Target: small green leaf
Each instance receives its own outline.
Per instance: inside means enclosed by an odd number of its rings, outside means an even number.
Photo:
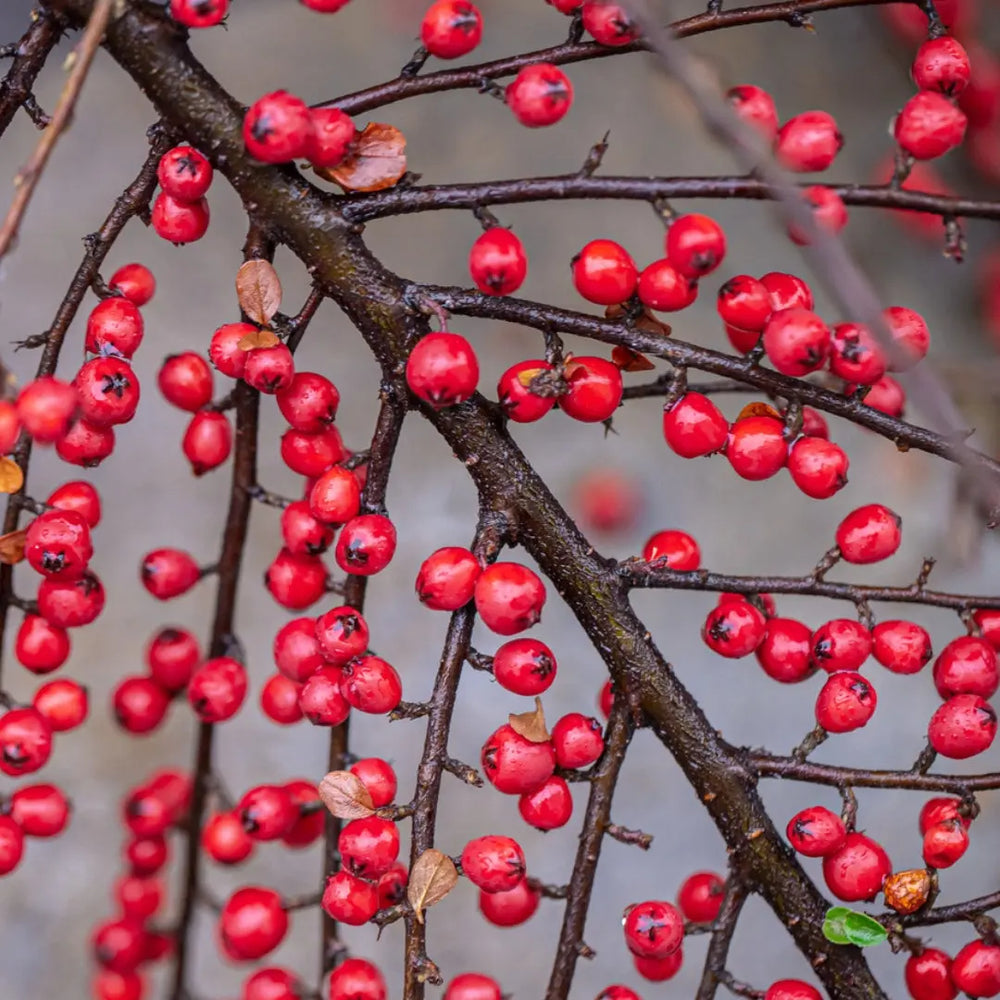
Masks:
[[[834,944],[850,944],[851,940],[847,933],[845,919],[853,914],[847,907],[832,907],[827,911],[823,927],[824,936]]]
[[[862,912],[850,911],[844,919],[844,926],[845,932],[851,943],[861,947],[869,947],[880,944],[887,939],[888,933],[885,927],[875,919]]]

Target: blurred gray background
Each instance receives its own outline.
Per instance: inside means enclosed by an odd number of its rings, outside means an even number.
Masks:
[[[212,582],[166,607],[137,587],[137,562],[152,547],[176,544],[212,561],[225,509],[228,471],[193,480],[179,449],[186,417],[158,398],[154,373],[165,354],[205,349],[214,327],[236,318],[233,282],[245,229],[238,201],[220,178],[210,192],[212,227],[200,243],[176,249],[133,222],[112,253],[105,274],[131,259],[147,263],[158,277],[157,297],[144,309],[147,337],[134,362],[146,392],[136,420],[119,430],[116,453],[91,475],[106,504],[94,564],[108,590],[108,607],[94,627],[73,633],[73,658],[62,671],[91,687],[92,715],[84,729],[60,738],[50,765],[37,778],[63,784],[76,804],[71,830],[56,842],[31,842],[21,867],[0,885],[0,999],[88,996],[90,927],[112,913],[111,886],[119,871],[121,793],[160,765],[188,765],[195,728],[186,704],[175,705],[163,730],[145,739],[127,739],[110,720],[109,693],[119,677],[142,670],[143,644],[161,623],[180,623],[207,633]],[[972,592],[994,591],[999,577],[992,540],[960,560],[953,544],[952,470],[944,464],[832,421],[832,436],[851,452],[851,484],[831,501],[811,502],[783,475],[762,485],[740,482],[723,459],[685,464],[661,444],[658,401],[646,399],[619,412],[612,437],[558,414],[514,434],[559,496],[573,506],[573,485],[582,473],[602,467],[627,475],[643,493],[643,512],[630,530],[595,538],[606,555],[635,555],[652,530],[679,526],[698,537],[706,566],[724,571],[803,572],[829,546],[839,517],[862,502],[887,502],[905,518],[904,546],[887,565],[850,574],[854,580],[909,582],[926,554],[942,557],[935,583]],[[684,100],[638,55],[570,67],[577,103],[554,130],[523,130],[501,105],[469,91],[409,101],[376,113],[407,135],[410,166],[429,183],[575,171],[593,142],[612,129],[604,172],[673,175],[730,172],[730,158],[707,139]],[[29,210],[20,243],[0,269],[0,329],[5,346],[46,328],[81,255],[80,236],[95,229],[145,156],[144,130],[155,118],[144,98],[103,52],[91,72],[73,127],[60,143]],[[753,82],[774,92],[782,118],[818,106],[835,113],[848,142],[831,175],[838,180],[866,180],[891,150],[888,122],[910,93],[906,50],[891,41],[875,9],[817,14],[815,34],[770,24],[690,41],[726,85]],[[598,956],[579,965],[574,997],[592,997],[610,982],[626,982],[645,996],[689,997],[699,976],[706,939],[689,940],[684,970],[669,984],[646,984],[634,972],[620,936],[621,909],[644,897],[672,898],[684,876],[699,867],[725,871],[725,847],[677,769],[648,732],[635,738],[613,808],[615,821],[655,833],[650,853],[607,841],[585,937]],[[424,4],[410,0],[359,0],[334,17],[315,14],[291,0],[237,0],[226,29],[197,33],[192,48],[244,103],[281,86],[315,102],[392,76],[411,54]],[[393,566],[372,582],[367,610],[376,650],[397,666],[413,701],[429,692],[447,619],[415,601],[411,585],[421,560],[438,545],[467,543],[475,521],[475,492],[436,435],[415,415],[406,424],[388,500],[401,540]],[[787,751],[810,727],[818,678],[788,689],[765,680],[753,660],[726,662],[703,647],[697,630],[713,600],[708,594],[637,593],[636,602],[665,654],[729,740]],[[844,235],[886,301],[924,312],[933,330],[932,361],[976,367],[994,355],[975,317],[972,292],[975,262],[997,237],[995,226],[969,224],[970,263],[959,268],[876,212],[857,209]],[[237,625],[248,652],[254,688],[242,712],[218,732],[218,764],[236,795],[251,784],[323,775],[328,733],[303,724],[284,730],[261,718],[256,694],[271,665],[271,638],[288,616],[263,590],[260,575],[279,545],[277,511],[255,509]],[[522,237],[532,261],[524,295],[576,307],[567,262],[585,241],[602,235],[620,239],[642,265],[662,254],[662,227],[646,206],[603,202],[503,208],[497,214]],[[491,973],[518,1000],[541,996],[562,912],[551,900],[524,927],[496,931],[480,920],[472,887],[464,883],[430,916],[429,951],[447,977],[469,969]],[[470,836],[510,830],[522,840],[533,875],[556,883],[569,880],[578,822],[544,836],[523,826],[514,799],[445,779],[437,846],[454,855]],[[865,731],[824,744],[815,759],[887,767],[909,766],[922,745],[926,721],[938,701],[929,676],[893,677],[871,662],[881,706]],[[763,203],[684,204],[720,218],[729,236],[729,257],[694,307],[674,320],[677,337],[724,348],[713,301],[718,284],[732,274],[803,266]],[[470,213],[439,213],[371,224],[366,239],[389,266],[412,279],[464,284],[466,251],[480,229]],[[357,334],[328,303],[315,319],[296,364],[328,373],[343,391],[341,428],[349,447],[366,447],[377,405],[377,372]],[[593,712],[604,668],[555,596],[535,633],[554,648],[561,667],[544,703],[552,721],[565,711]],[[765,906],[751,900],[733,945],[730,969],[762,988],[775,978],[811,974]],[[568,23],[541,0],[484,0],[483,59],[558,42]],[[461,688],[450,751],[475,764],[483,739],[523,702],[471,670]],[[861,826],[886,844],[897,868],[920,864],[919,794],[861,792]],[[319,885],[319,854],[263,845],[244,869],[209,872],[215,891],[257,880],[297,894]],[[1000,826],[993,798],[985,795],[967,858],[943,876],[944,899],[958,900],[996,885]],[[397,763],[401,802],[410,795],[424,724],[354,716],[352,746]],[[542,349],[536,333],[510,326],[455,321],[476,343],[487,393],[504,367]],[[247,970],[222,964],[206,914],[194,961],[197,998],[234,996]],[[314,982],[319,920],[309,911],[293,916],[293,933],[274,958]],[[374,928],[347,929],[350,948],[381,963],[397,996],[402,928],[393,926],[377,942]],[[779,826],[797,809],[817,802],[837,808],[835,792],[771,781],[761,787]],[[278,458],[279,414],[264,400],[260,480],[278,492],[298,489]],[[0,144],[0,202],[37,135],[23,114]],[[36,497],[80,473],[39,448],[28,486]],[[309,288],[302,266],[282,251],[276,260],[292,313]],[[779,609],[816,626],[850,607],[783,599]],[[0,3],[0,41],[14,40],[27,24],[28,0]],[[890,995],[902,996],[902,961],[883,946],[871,955]],[[70,333],[58,374],[70,378],[82,353],[84,309]],[[961,631],[953,614],[921,614],[938,647]],[[52,110],[61,84],[60,59],[53,59],[37,91],[43,107]],[[11,659],[3,681],[15,696],[27,699],[37,682]],[[993,401],[964,393],[970,421],[988,432]],[[22,380],[29,377],[37,358],[3,347],[2,358]],[[935,928],[933,942],[955,949],[971,937],[971,928]],[[944,169],[965,191],[978,188],[955,155]],[[960,770],[997,770],[997,748]],[[698,0],[676,0],[672,17],[699,11]],[[476,645],[491,653],[497,639],[477,628]],[[30,594],[30,570],[17,570],[17,588]],[[817,306],[831,322],[841,318],[821,295]],[[733,417],[743,402],[733,397],[722,404]]]

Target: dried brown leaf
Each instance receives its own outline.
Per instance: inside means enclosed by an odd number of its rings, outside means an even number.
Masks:
[[[13,459],[3,456],[0,460],[0,493],[10,494],[19,491],[24,483],[24,474],[19,465]]]
[[[242,337],[238,343],[238,348],[243,351],[247,351],[258,348],[267,348],[276,346],[281,342],[277,335],[271,330],[265,329],[256,330]]]
[[[635,372],[652,370],[655,366],[650,360],[640,353],[620,345],[614,347],[612,353],[612,362],[624,372]]]
[[[535,696],[535,707],[533,711],[518,714],[514,713],[509,715],[509,723],[512,729],[525,739],[535,743],[547,742],[551,737],[547,729],[541,699]]]
[[[749,417],[762,416],[766,416],[781,420],[781,415],[774,407],[762,401],[756,401],[747,404],[740,412],[737,418],[739,420]]]
[[[342,163],[333,168],[315,168],[318,175],[337,184],[346,191],[367,192],[378,191],[394,186],[406,172],[407,162],[405,153],[406,139],[402,132],[390,125],[370,122],[363,131],[357,133],[350,153]]]
[[[24,558],[27,529],[21,529],[10,533],[0,536],[0,563],[11,565],[21,562]]]
[[[276,271],[270,262],[262,259],[247,260],[240,268],[236,278],[236,289],[240,308],[255,322],[264,325],[268,324],[280,306],[282,297],[282,287]]]
[[[330,812],[339,819],[350,820],[369,817],[375,813],[372,797],[367,788],[359,778],[349,771],[334,771],[327,774],[318,785],[319,796]]]
[[[659,336],[666,337],[672,335],[672,327],[659,319],[648,307],[644,307],[642,311],[634,320],[632,325],[637,330]],[[610,320],[622,319],[628,315],[629,311],[623,304],[613,304],[606,307],[605,317]]]
[[[457,883],[458,873],[455,865],[449,857],[436,849],[430,848],[422,853],[416,860],[410,870],[407,891],[407,898],[419,923],[423,923],[423,911],[443,899]]]

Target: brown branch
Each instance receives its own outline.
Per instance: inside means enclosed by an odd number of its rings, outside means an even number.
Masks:
[[[19,109],[30,96],[35,81],[51,52],[60,39],[64,26],[60,17],[51,11],[39,11],[28,29],[14,47],[13,62],[0,83],[0,136],[5,132]]]
[[[16,194],[0,229],[0,259],[5,256],[17,235],[21,220],[56,142],[71,120],[76,103],[92,62],[100,43],[116,0],[97,0],[94,4],[81,40],[74,52],[72,67],[51,118],[29,160],[15,177]]]
[[[704,971],[694,1000],[714,1000],[719,984],[725,981],[725,968],[732,939],[744,904],[748,895],[746,887],[735,872],[731,872],[726,886],[725,893],[718,915],[712,926],[711,936],[703,967]]]
[[[906,927],[929,926],[958,921],[973,921],[989,911],[1000,907],[1000,890],[959,903],[934,908],[902,917],[893,911],[885,912],[875,917],[888,927],[895,925]]]

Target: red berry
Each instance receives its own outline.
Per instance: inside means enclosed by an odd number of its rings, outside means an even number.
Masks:
[[[315,633],[322,655],[332,664],[341,666],[365,652],[369,641],[369,629],[362,615],[353,608],[346,606],[340,606],[329,611],[315,620]]]
[[[996,653],[991,645],[983,639],[964,635],[947,644],[937,657],[933,670],[934,683],[941,697],[946,699],[958,694],[973,694],[987,699],[996,692],[1000,678],[998,674]]]
[[[623,918],[623,924],[626,947],[635,955],[645,958],[662,959],[676,951],[683,942],[684,918],[680,911],[669,902],[652,900],[636,904],[626,909]]]
[[[725,887],[725,881],[714,872],[702,871],[691,875],[683,882],[678,892],[677,904],[686,919],[696,923],[708,923],[715,920],[722,905]]]
[[[388,994],[384,980],[377,967],[371,963],[359,958],[347,958],[331,972],[329,984],[329,1000],[387,1000]]]
[[[304,617],[294,619],[283,626],[276,635],[272,647],[276,667],[284,676],[298,683],[302,683],[325,663],[316,635],[314,619]]]
[[[953,1000],[957,995],[957,990],[950,977],[951,959],[947,953],[935,948],[923,948],[919,954],[912,954],[907,960],[904,972],[907,989],[913,1000]]]
[[[899,418],[903,416],[905,404],[905,394],[901,385],[894,379],[887,375],[872,384],[864,399],[864,404],[870,407],[893,417]],[[845,392],[852,392],[855,387],[851,385],[845,387]]]
[[[798,377],[817,370],[823,366],[829,353],[831,340],[830,330],[819,316],[807,309],[795,308],[776,311],[768,321],[763,333],[763,344],[768,358],[777,370],[784,374]]]
[[[496,926],[516,926],[525,922],[536,912],[540,899],[540,892],[529,884],[528,880],[524,879],[513,889],[503,892],[488,893],[480,890],[479,897],[479,908],[485,919]]]
[[[769,272],[760,278],[761,283],[767,288],[771,300],[772,310],[776,312],[787,309],[801,309],[812,310],[814,306],[814,301],[812,293],[807,283],[797,276],[782,272]]]
[[[44,376],[31,381],[21,389],[15,404],[17,417],[26,432],[38,443],[47,444],[55,442],[65,435],[71,424],[78,407],[78,397],[74,387],[53,377]]]
[[[812,675],[816,671],[811,659],[811,631],[805,624],[793,619],[773,617],[767,620],[763,639],[755,651],[756,658],[767,675],[781,683],[796,683]]]
[[[370,794],[375,808],[389,805],[394,801],[397,789],[397,778],[392,766],[385,760],[375,757],[358,759],[350,768],[351,773],[360,779]]]
[[[198,241],[206,233],[210,219],[209,205],[205,197],[195,201],[184,201],[176,199],[162,191],[154,201],[151,217],[151,223],[154,230],[160,237],[177,245]]]
[[[101,504],[99,495],[94,487],[90,483],[83,481],[72,481],[64,484],[52,492],[46,500],[46,504],[60,510],[73,511],[83,516],[90,528],[96,527],[101,518]]]
[[[554,124],[564,117],[573,102],[573,87],[568,77],[558,67],[548,63],[535,63],[521,69],[505,90],[505,101],[519,122],[529,127],[542,127]]]
[[[108,921],[98,926],[93,934],[92,945],[95,959],[102,966],[116,972],[130,972],[143,961],[145,948],[145,932],[141,922],[132,918],[123,918],[118,920]]]
[[[244,983],[240,1000],[299,1000],[303,991],[301,984],[293,973],[278,967],[267,967],[259,970],[251,975]]]
[[[275,396],[279,410],[294,430],[306,433],[318,433],[327,429],[333,424],[339,407],[340,395],[335,385],[323,375],[312,372],[296,371],[288,386],[278,391]]]
[[[308,509],[312,516],[322,523],[330,525],[342,525],[358,515],[360,508],[360,491],[357,480],[351,471],[335,466],[323,472],[313,485],[308,495]]]
[[[486,231],[474,242],[469,255],[469,270],[474,284],[484,293],[494,295],[508,295],[520,288],[526,276],[528,263],[523,245],[516,235],[506,228],[495,226]]]
[[[568,389],[559,399],[559,406],[570,417],[585,422],[599,422],[609,419],[620,403],[623,391],[621,372],[617,365],[600,357],[580,356],[567,361],[563,367]]]
[[[555,767],[555,753],[551,741],[533,742],[521,736],[509,725],[503,725],[492,734],[482,748],[481,761],[486,777],[501,793],[521,795],[536,790],[552,775]]]
[[[190,554],[178,549],[164,548],[151,551],[144,557],[141,567],[140,576],[143,584],[147,591],[159,600],[168,600],[184,594],[200,579],[201,571],[197,563]]]
[[[742,85],[731,88],[726,94],[726,98],[733,110],[743,121],[759,130],[765,140],[770,144],[776,138],[778,130],[778,117],[773,98],[764,89],[751,85]]]
[[[423,337],[412,349],[406,363],[406,377],[408,386],[415,395],[435,408],[440,409],[464,402],[475,392],[479,377],[479,364],[473,348],[465,338],[457,334],[445,332],[433,332]]]
[[[626,9],[621,5],[600,0],[584,0],[581,9],[583,27],[598,43],[612,47],[624,46],[636,40],[640,36],[639,26],[630,18]]]
[[[353,120],[344,112],[334,107],[310,108],[310,115],[312,127],[310,144],[306,155],[313,167],[332,168],[342,163],[347,157],[355,140],[356,132]]]
[[[499,647],[493,657],[493,674],[500,686],[516,694],[534,696],[542,693],[550,687],[555,678],[557,667],[556,659],[548,646],[534,638],[521,638],[508,641]]]
[[[213,393],[213,381],[211,369],[206,361],[197,353],[189,351],[167,357],[161,366],[158,375],[158,383],[161,393],[168,402],[181,409],[191,412],[196,412],[211,402]]]
[[[542,359],[521,361],[505,371],[498,382],[497,391],[498,399],[501,407],[508,418],[519,423],[533,422],[546,415],[556,402],[555,395],[540,395],[530,389],[531,381],[544,373],[552,370],[552,365]]]
[[[664,312],[679,311],[691,305],[697,297],[698,289],[696,281],[682,274],[668,258],[652,262],[639,275],[637,293],[640,301],[649,308]]]
[[[233,893],[222,908],[218,924],[219,937],[224,951],[228,957],[235,961],[247,961],[262,958],[280,944],[288,929],[289,920],[278,893],[270,889],[259,887],[244,887]]]
[[[244,829],[253,840],[268,841],[279,839],[287,833],[298,819],[299,811],[285,787],[274,785],[262,785],[249,789],[236,805],[235,810]]]
[[[247,678],[245,669],[240,663],[228,657],[218,657],[207,661],[194,672],[188,686],[187,697],[194,711],[203,722],[221,722],[235,715],[244,702],[247,689]]]
[[[200,476],[223,464],[229,457],[232,447],[232,430],[227,416],[223,413],[210,410],[202,410],[192,416],[182,440],[182,449],[185,456],[190,463],[194,476]]]
[[[8,400],[0,400],[0,454],[10,454],[16,445],[22,429],[15,404]]]
[[[578,293],[588,301],[603,305],[612,305],[626,302],[636,289],[638,281],[638,271],[630,255],[619,243],[608,239],[598,239],[587,243],[572,261],[573,283]]]
[[[723,448],[728,438],[729,424],[721,412],[708,397],[696,392],[688,392],[671,407],[664,409],[663,422],[664,437],[672,451],[684,458],[691,458],[710,454]]]
[[[303,5],[312,10],[327,13],[333,13],[338,11],[347,4],[350,0],[299,0]],[[368,1000],[367,996],[362,1000]]]
[[[726,456],[733,468],[742,478],[755,481],[770,478],[786,465],[788,458],[788,450],[782,421],[770,416],[749,416],[737,420],[731,427],[726,448]]]
[[[482,571],[479,561],[470,550],[459,547],[446,547],[437,550],[424,560],[418,573],[415,586],[418,598],[426,606],[434,610],[454,611],[462,607],[472,599],[475,584]]]
[[[518,807],[521,816],[529,825],[542,830],[550,830],[564,826],[571,818],[573,806],[573,799],[567,782],[560,776],[553,775],[534,791],[522,794],[519,799]]]
[[[838,193],[831,188],[821,185],[807,187],[802,193],[802,197],[810,209],[814,221],[819,228],[835,234],[841,231],[848,223],[848,215],[844,202]],[[787,230],[792,241],[798,245],[810,245],[811,239],[807,233],[792,223]]]
[[[8,874],[16,868],[23,856],[24,840],[24,832],[18,824],[11,818],[5,815],[0,815],[0,876]]]
[[[934,750],[943,756],[953,759],[964,759],[981,753],[991,745],[996,734],[997,724],[996,714],[992,706],[981,697],[973,694],[959,694],[950,698],[933,713],[928,728],[928,738]]]
[[[383,714],[393,711],[399,704],[402,694],[402,685],[398,674],[391,664],[377,656],[367,655],[351,661],[342,667],[341,692],[352,708],[371,714]]]
[[[812,986],[802,981],[793,979],[784,979],[771,984],[764,995],[764,1000],[822,1000],[822,995]]]
[[[877,695],[870,682],[856,672],[844,670],[831,674],[817,696],[815,712],[818,725],[829,732],[838,733],[849,732],[865,726],[874,713],[877,703]]]
[[[973,619],[980,630],[983,638],[989,642],[995,650],[1000,650],[1000,610],[980,609],[973,612]]]
[[[923,858],[926,865],[939,869],[950,867],[960,859],[969,846],[969,837],[965,826],[961,821],[954,819],[931,825],[924,834],[923,843]]]
[[[584,716],[580,713],[570,713],[560,718],[552,728],[551,737],[555,752],[557,764],[561,767],[571,769],[587,767],[598,759],[604,750],[603,728],[596,718]]]
[[[247,352],[238,346],[244,338],[257,332],[257,328],[247,323],[231,323],[218,327],[211,339],[208,352],[212,364],[223,374],[233,378],[242,378],[245,369]]]
[[[472,972],[461,974],[453,978],[446,987],[442,1000],[502,1000],[501,988],[495,980],[488,976]]]
[[[290,386],[295,373],[293,357],[288,347],[283,342],[274,346],[254,348],[246,352],[246,358],[243,370],[243,377],[247,384],[262,393],[274,395]]]
[[[873,644],[872,634],[867,627],[853,619],[834,619],[821,626],[813,633],[811,641],[812,663],[830,673],[843,670],[851,671],[859,669],[871,653]]]
[[[764,283],[748,275],[737,275],[724,283],[719,290],[716,302],[717,311],[724,323],[740,330],[755,333],[762,332],[772,312],[771,297]]]
[[[83,418],[78,418],[63,437],[56,442],[57,455],[65,462],[89,468],[95,467],[112,453],[116,442],[113,427],[96,427]]]
[[[260,689],[260,705],[265,716],[280,725],[291,725],[301,720],[304,715],[299,702],[302,685],[279,673],[268,678]]]
[[[915,83],[920,90],[938,91],[950,97],[956,97],[964,91],[969,84],[971,73],[970,61],[967,51],[954,37],[942,36],[924,42],[918,50],[911,68],[911,74]]]
[[[282,841],[286,846],[294,848],[307,847],[312,844],[322,836],[325,828],[325,815],[316,785],[303,779],[295,779],[284,786],[298,809],[298,817],[288,832],[283,836]]]
[[[702,637],[708,647],[720,655],[730,658],[740,658],[756,650],[763,640],[766,627],[766,618],[758,609],[747,601],[741,599],[719,605],[709,612],[702,630]]]
[[[33,707],[47,721],[53,732],[61,732],[70,730],[82,724],[88,714],[88,698],[86,688],[69,679],[57,679],[46,683],[39,687],[32,700]]]
[[[326,590],[327,572],[325,565],[316,557],[304,555],[294,555],[283,548],[272,562],[265,573],[265,585],[275,600],[284,607],[294,610],[301,610],[311,605],[322,597]]]
[[[28,527],[25,538],[25,559],[37,572],[49,579],[65,581],[79,578],[85,571],[93,553],[89,527],[84,517],[75,511],[51,510],[38,515]]]
[[[125,297],[111,297],[100,302],[90,313],[87,322],[85,340],[85,350],[98,355],[108,348],[112,348],[125,359],[131,358],[141,343],[144,333],[144,325],[141,313],[135,304]]]
[[[830,371],[835,375],[854,384],[873,385],[885,374],[887,361],[878,343],[866,326],[854,323],[844,323],[833,326],[829,362]]]
[[[348,456],[340,434],[335,426],[331,425],[323,430],[315,433],[308,433],[290,429],[282,435],[280,447],[282,459],[287,467],[300,475],[311,477],[320,477],[336,463],[343,460]]]
[[[950,977],[953,984],[957,989],[973,997],[992,997],[1000,994],[1000,947],[977,939],[967,944],[955,955],[950,968]]]
[[[163,835],[172,822],[172,816],[166,802],[147,787],[143,787],[135,790],[125,801],[123,820],[132,834],[138,837],[150,837]]]
[[[885,506],[878,504],[870,504],[854,510],[841,521],[836,533],[836,542],[845,561],[854,564],[869,564],[888,558],[897,550],[901,541],[901,518]]]
[[[64,628],[80,627],[92,623],[103,610],[105,599],[104,588],[97,576],[89,570],[73,581],[43,580],[38,589],[37,598],[40,615],[52,626]]]
[[[463,850],[461,857],[462,872],[480,889],[488,893],[508,891],[514,888],[524,879],[526,870],[524,854],[519,844],[511,838],[504,836],[490,835],[477,838],[468,842]]]
[[[881,889],[883,883],[892,870],[890,859],[882,847],[876,842],[863,834],[852,832],[846,834],[844,845],[823,857],[823,876],[829,889],[838,898],[847,902],[872,900]]]
[[[843,822],[839,816],[822,806],[814,806],[803,810],[792,817],[786,828],[786,835],[793,848],[799,853],[808,857],[824,857],[843,847],[846,841],[847,831]]]
[[[579,509],[578,521],[583,528],[605,533],[620,533],[630,530],[638,520],[644,501],[643,493],[635,480],[628,475],[615,469],[598,466],[586,472],[577,479],[573,486],[573,506]]]
[[[813,499],[825,499],[831,497],[846,485],[849,461],[845,452],[839,446],[822,438],[812,437],[801,437],[792,446],[788,455],[788,468],[793,480],[802,492]]]
[[[161,879],[132,875],[124,875],[115,882],[114,897],[119,905],[123,916],[143,921],[155,915],[163,903],[164,887]]]
[[[921,809],[919,820],[919,827],[921,834],[926,834],[927,830],[937,824],[953,820],[960,820],[966,829],[970,827],[972,820],[971,815],[963,815],[961,808],[963,804],[962,799],[950,797],[935,797],[927,801]]]
[[[375,884],[355,876],[345,870],[341,870],[329,877],[322,896],[321,905],[325,912],[336,921],[351,925],[362,925],[372,918],[378,910],[379,902],[378,890]]]
[[[968,122],[965,114],[950,100],[942,94],[930,91],[920,91],[908,100],[895,119],[893,130],[896,141],[905,152],[917,160],[927,160],[940,157],[962,143]]]
[[[396,546],[396,530],[389,518],[378,514],[364,514],[351,519],[342,528],[336,545],[335,556],[338,566],[347,573],[364,576],[370,576],[383,570],[392,559]]]
[[[531,627],[539,622],[546,597],[545,587],[540,578],[531,570],[521,564],[509,562],[497,562],[485,568],[475,583],[474,596],[477,611],[486,626],[500,635],[513,635]]]
[[[691,571],[699,568],[701,556],[700,549],[694,538],[685,532],[667,529],[652,535],[643,548],[642,558],[648,562],[656,562],[662,560],[668,568],[678,571]]]
[[[281,514],[281,530],[284,547],[294,555],[302,555],[317,556],[326,551],[333,542],[334,530],[327,524],[319,520],[311,513],[309,505],[305,500],[290,503]]]
[[[313,123],[309,109],[301,99],[283,90],[278,90],[259,98],[249,109],[243,121],[243,137],[247,150],[255,159],[268,163],[281,163],[308,156],[313,142]]]
[[[844,140],[833,117],[824,111],[807,111],[795,116],[784,123],[778,131],[775,150],[776,157],[786,169],[797,172],[816,172],[826,170],[833,162],[843,145]]]
[[[116,270],[108,281],[108,287],[113,291],[117,291],[135,305],[141,307],[151,300],[155,292],[156,284],[155,279],[151,271],[143,265],[138,263],[130,263],[122,266]]]
[[[678,947],[674,952],[662,959],[646,958],[633,954],[633,963],[637,973],[648,981],[659,982],[669,980],[680,970],[683,962],[683,947]]]
[[[213,169],[206,157],[190,145],[180,145],[169,150],[161,157],[157,169],[157,177],[163,191],[177,200],[191,202],[196,201],[206,194],[213,177]]]
[[[9,801],[9,816],[26,836],[45,838],[55,836],[62,832],[67,826],[70,813],[70,805],[64,794],[55,786],[48,783],[20,787],[11,794]]]
[[[166,839],[161,835],[145,837],[134,837],[127,842],[124,850],[124,854],[133,874],[142,875],[151,875],[161,870],[169,859],[169,850]]]
[[[722,228],[710,217],[698,214],[686,214],[676,218],[671,222],[666,234],[665,245],[666,255],[677,270],[690,279],[695,280],[715,270],[725,257],[726,241]]]
[[[140,395],[139,383],[130,365],[122,359],[114,356],[94,358],[82,366],[73,381],[78,393],[81,415],[94,427],[105,427],[130,421],[136,412]]]
[[[425,13],[421,26],[421,43],[431,54],[444,59],[458,58],[473,50],[480,42],[482,34],[482,17],[475,5],[465,0],[436,0]]]
[[[201,845],[207,855],[218,863],[230,865],[237,864],[249,857],[253,849],[253,841],[245,830],[238,816],[233,811],[211,815],[201,831]]]
[[[929,349],[930,335],[926,323],[920,314],[904,307],[895,306],[884,309],[883,315],[888,326],[894,342],[898,348],[897,355],[887,367],[892,371],[905,371],[912,367],[925,357]]]
[[[189,28],[201,29],[211,27],[221,23],[228,13],[229,0],[170,0],[170,14],[175,20]]]
[[[303,685],[299,695],[299,707],[311,724],[323,726],[335,726],[341,724],[349,715],[351,706],[343,695],[341,686],[342,672],[339,667],[323,667],[313,673]]]

